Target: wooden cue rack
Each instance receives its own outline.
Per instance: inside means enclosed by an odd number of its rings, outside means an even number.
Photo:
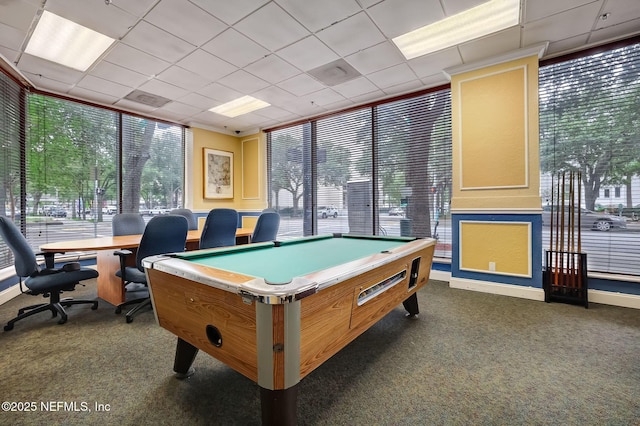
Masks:
[[[581,172],[559,173],[554,184],[552,177],[552,185],[549,246],[545,253],[545,266],[543,274],[543,287],[545,294],[545,302],[559,301],[568,303],[584,305],[588,309],[588,294],[587,255],[581,251]]]

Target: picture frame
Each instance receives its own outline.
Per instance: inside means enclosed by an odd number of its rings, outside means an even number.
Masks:
[[[203,177],[204,199],[229,199],[234,197],[234,172],[233,167],[234,161],[232,152],[223,151],[207,148],[203,148],[203,159],[204,163],[203,172]]]

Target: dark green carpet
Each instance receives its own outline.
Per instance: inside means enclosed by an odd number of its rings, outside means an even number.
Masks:
[[[417,320],[406,319],[401,306],[301,382],[298,403],[298,423],[304,425],[625,425],[640,424],[640,311],[591,303],[590,309],[558,303],[550,304],[488,294],[449,289],[446,283],[433,281],[419,295],[421,314]],[[256,425],[260,423],[259,391],[257,385],[202,352],[195,360],[196,375],[185,381],[175,379],[172,370],[176,337],[157,326],[151,312],[140,313],[130,325],[113,313],[113,307],[103,301],[96,312],[83,305],[69,308],[69,322],[59,325],[45,313],[17,323],[14,330],[0,333],[0,401],[36,402],[36,412],[0,412],[0,424],[15,425],[149,425]],[[22,295],[0,307],[0,321],[7,322],[21,306],[38,302],[39,298]],[[75,403],[80,410],[86,402],[89,411],[42,411],[41,403]],[[95,297],[95,289],[91,285],[70,295]],[[109,411],[95,412],[95,403],[108,405]]]

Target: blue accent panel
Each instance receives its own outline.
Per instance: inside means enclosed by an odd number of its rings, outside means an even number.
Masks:
[[[530,214],[452,214],[452,258],[451,271],[452,277],[523,286],[539,288],[542,288],[542,223],[541,214]],[[459,231],[459,227],[460,221],[495,222],[527,222],[531,223],[531,252],[532,278],[510,276],[493,273],[488,273],[465,271],[460,270],[460,260],[459,256],[460,250],[459,242],[460,238]]]
[[[449,263],[439,263],[434,261],[433,263],[432,261],[432,265],[431,269],[445,272],[451,272],[451,264]]]

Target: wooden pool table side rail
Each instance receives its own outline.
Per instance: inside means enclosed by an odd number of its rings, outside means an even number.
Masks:
[[[301,380],[339,351],[421,288],[428,283],[435,243],[416,253],[412,253],[405,257],[329,288],[301,300],[300,376]],[[358,294],[371,283],[379,282],[403,270],[407,271],[405,278],[379,296],[373,298],[358,307]],[[412,260],[421,256],[419,275],[415,286],[408,290],[409,275]]]

